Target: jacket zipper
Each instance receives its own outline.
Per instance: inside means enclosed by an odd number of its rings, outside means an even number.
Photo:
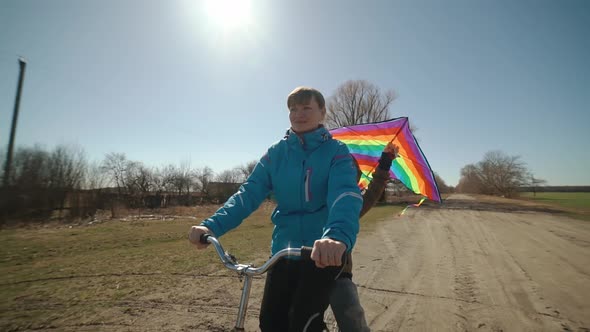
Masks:
[[[305,171],[305,160],[302,161],[303,180],[303,190],[304,192],[299,196],[302,197],[305,201],[306,193],[305,195],[306,186],[305,184],[307,180],[307,175]],[[303,201],[300,206],[302,210],[304,207]]]
[[[300,219],[299,223],[300,229],[300,235],[303,242],[304,244],[306,240],[303,227],[303,216],[304,204],[305,203],[301,202],[301,212],[302,212],[299,217]],[[304,159],[302,163],[302,167],[304,178],[304,188],[303,188],[305,191],[305,183],[307,179],[307,177],[305,171],[305,161]],[[301,198],[303,195],[303,198],[307,195],[304,193],[305,194],[300,196]]]
[[[305,201],[308,202],[310,201],[310,180],[311,170],[309,169],[306,170],[305,179]]]

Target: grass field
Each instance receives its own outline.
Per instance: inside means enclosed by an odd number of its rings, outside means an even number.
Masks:
[[[16,331],[29,329],[86,327],[113,319],[106,314],[109,307],[148,298],[153,294],[166,294],[166,300],[175,303],[190,303],[192,295],[185,292],[199,283],[199,277],[225,270],[212,250],[196,251],[187,242],[187,233],[191,225],[212,213],[210,209],[205,211],[195,210],[196,219],[133,221],[108,221],[92,225],[24,228],[0,230],[0,320],[0,331]],[[267,205],[262,207],[243,223],[240,228],[225,235],[221,240],[225,248],[243,262],[261,263],[268,257],[272,226],[269,217],[273,206]],[[402,209],[397,206],[380,206],[372,209],[362,220],[362,229],[371,230],[378,220],[394,215]],[[188,279],[193,281],[181,291],[178,284]]]
[[[536,202],[546,204],[553,206],[559,207],[571,213],[575,216],[583,219],[590,220],[590,192],[537,192],[536,195],[531,192],[521,193],[522,198]]]

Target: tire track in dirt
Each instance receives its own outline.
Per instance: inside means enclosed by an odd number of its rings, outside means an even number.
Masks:
[[[87,279],[111,277],[123,278],[126,277],[143,277],[172,276],[198,278],[209,278],[220,279],[229,278],[238,279],[237,274],[203,274],[177,273],[147,273],[131,272],[129,273],[116,273],[104,274],[82,275],[78,275],[58,276],[17,281],[11,282],[1,283],[0,286],[10,286],[29,283],[33,283],[51,281],[67,281],[79,279]],[[253,279],[263,279],[263,277],[258,276],[254,276]]]
[[[149,301],[141,301],[137,300],[133,301],[123,301],[114,303],[107,301],[93,300],[80,301],[64,303],[56,302],[43,302],[31,303],[19,305],[15,305],[8,308],[10,310],[37,310],[41,311],[56,310],[56,311],[83,304],[103,305],[128,309],[151,309],[163,311],[180,312],[201,312],[230,315],[236,316],[238,311],[237,306],[228,306],[204,303],[202,304],[193,304],[169,302]],[[255,310],[248,308],[248,316],[253,316],[258,317],[259,313]],[[130,313],[133,311],[127,311]]]
[[[110,329],[125,327],[127,330],[133,326],[132,324],[103,322],[96,322],[92,323],[82,323],[56,326],[52,325],[47,325],[28,327],[22,330],[19,329],[15,330],[10,330],[10,332],[23,331],[48,331],[55,330],[62,331],[66,330],[81,331],[86,329],[84,328],[88,328],[88,330],[96,330],[97,327],[106,327]]]
[[[499,212],[493,210],[493,204],[487,202],[485,207],[477,210],[463,209],[451,201],[452,209],[426,207],[409,211],[406,216],[381,223],[378,232],[359,237],[355,261],[361,269],[355,268],[355,277],[370,326],[375,331],[410,331],[415,330],[462,331],[587,331],[590,308],[590,279],[588,275],[590,248],[585,245],[590,239],[590,225],[544,212],[520,211],[503,203]],[[375,258],[383,257],[383,263]],[[467,202],[468,197],[459,197]]]
[[[396,242],[384,232],[379,233],[379,242],[382,243],[385,256],[381,262],[377,266],[374,271],[360,286],[363,288],[386,284],[383,278],[391,271],[403,271],[409,274],[403,280],[409,280],[413,282],[401,285],[401,292],[406,292],[410,291],[416,287],[417,279],[423,266],[421,263],[409,265],[409,263],[398,258],[414,254],[414,252],[421,250],[421,242],[413,240],[417,233],[409,233],[403,244],[398,238]],[[383,327],[390,322],[392,317],[400,316],[406,318],[402,321],[398,321],[394,329],[398,329],[403,324],[413,325],[414,317],[406,297],[401,297],[394,299],[388,299],[387,297],[379,296],[374,298],[377,302],[383,305],[373,318],[368,318],[368,322],[373,329],[378,329]]]
[[[43,330],[79,330],[85,327],[93,327],[89,330],[101,328],[112,329],[118,327],[132,327],[137,331],[153,329],[160,330],[153,326],[151,322],[145,320],[146,316],[157,315],[167,315],[184,316],[185,321],[192,315],[199,321],[204,319],[199,317],[215,317],[213,320],[206,318],[206,327],[201,324],[197,326],[188,326],[188,330],[216,330],[225,331],[230,329],[230,322],[235,323],[238,311],[237,305],[222,305],[206,303],[183,303],[147,300],[127,300],[114,303],[97,300],[88,300],[75,303],[47,302],[39,302],[10,307],[11,310],[61,311],[73,306],[84,304],[101,305],[117,312],[109,315],[114,321],[101,320],[72,324],[63,324],[49,323],[36,326],[14,327],[10,331]],[[259,314],[258,310],[248,308],[247,316],[254,319],[258,319]]]
[[[446,239],[450,246],[452,267],[453,269],[453,284],[452,288],[454,296],[458,298],[460,302],[475,303],[480,303],[476,296],[477,289],[473,275],[471,262],[467,261],[466,257],[461,255],[465,250],[463,241],[458,241],[458,237],[449,224],[444,224],[443,228],[446,230]],[[455,309],[454,315],[460,318],[460,321],[456,323],[457,328],[464,330],[468,330],[469,315],[468,310],[468,306],[463,303],[458,303]]]
[[[382,243],[388,258],[391,258],[392,266],[385,264],[373,264],[371,273],[366,277],[360,276],[356,277],[361,293],[370,295],[363,297],[363,303],[371,313],[366,316],[373,330],[411,330],[423,328],[419,320],[420,312],[425,308],[432,315],[441,315],[440,308],[427,304],[440,298],[453,298],[448,294],[440,290],[449,287],[447,278],[438,278],[439,275],[446,276],[452,274],[451,255],[437,255],[436,239],[442,230],[431,224],[425,223],[415,228],[417,220],[414,215],[406,215],[409,217],[390,222],[382,223],[383,230],[378,234],[379,238],[366,241],[375,249],[375,243]],[[366,302],[364,298],[368,298],[383,305],[378,307]],[[388,294],[375,294],[374,290],[386,290]],[[425,291],[422,286],[430,284],[430,289]],[[359,253],[363,253],[364,248],[359,248]],[[426,213],[439,213],[433,210]]]
[[[578,283],[577,287],[568,288],[568,292],[573,294],[586,291],[584,298],[588,300],[588,287],[584,287],[584,282],[579,280],[590,280],[589,275],[580,259],[587,257],[580,249],[580,244],[587,241],[569,241],[555,235],[550,228],[554,220],[551,215],[542,225],[536,220],[523,223],[525,216],[509,216],[502,214],[496,214],[497,219],[510,226],[511,232],[503,232],[501,237],[494,235],[490,238],[498,242],[500,247],[504,249],[505,261],[513,265],[513,269],[520,272],[525,281],[521,283],[524,292],[528,293],[529,305],[542,315],[552,318],[550,326],[556,330],[573,331],[572,326],[578,326],[578,330],[588,329],[582,325],[588,324],[579,320],[573,319],[565,312],[570,312],[572,308],[571,302],[575,298],[568,295],[566,303],[552,295],[557,293],[553,290],[567,283]],[[509,242],[505,239],[514,234],[518,234],[519,241],[528,245],[514,250],[508,250]],[[523,294],[515,293],[515,302],[523,305]],[[583,300],[576,303],[578,308],[588,307],[588,302]],[[534,252],[528,255],[528,259],[523,259],[523,252],[531,251],[532,247]],[[563,257],[569,255],[576,260],[577,264]],[[570,225],[563,220],[560,226],[569,227]],[[590,234],[584,229],[580,229],[581,233]],[[540,270],[537,265],[546,265]],[[559,254],[564,251],[569,254]],[[563,297],[564,293],[558,296]]]
[[[379,327],[383,326],[391,320],[391,317],[402,314],[411,322],[413,318],[408,311],[407,302],[403,297],[400,300],[391,302],[383,302],[384,304],[382,311],[378,313],[375,317],[368,322],[374,329],[378,329]],[[387,264],[383,263],[378,270],[378,275],[374,274],[368,281],[368,284],[373,284],[377,283],[377,276],[386,273],[387,270],[393,267],[392,264]],[[390,252],[395,252],[395,245],[389,238],[381,236],[381,239]],[[418,266],[413,275],[415,277],[419,274],[420,266]],[[411,284],[406,287],[411,288]],[[393,259],[393,257],[388,257],[389,259]]]

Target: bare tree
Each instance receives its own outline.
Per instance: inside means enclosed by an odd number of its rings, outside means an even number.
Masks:
[[[221,172],[216,176],[216,180],[219,182],[224,183],[237,183],[241,182],[240,180],[242,177],[242,173],[240,169],[236,168],[228,170],[225,170]]]
[[[48,176],[46,183],[48,188],[52,193],[50,201],[53,201],[52,206],[55,207],[55,203],[59,203],[60,212],[60,216],[66,205],[67,193],[76,189],[80,189],[83,184],[85,174],[87,170],[87,164],[83,150],[80,147],[60,145],[55,148],[49,156],[46,164]],[[78,202],[77,198],[72,200]]]
[[[384,92],[377,86],[365,80],[351,80],[345,82],[338,87],[333,95],[327,99],[327,113],[324,125],[329,129],[360,124],[365,123],[383,121],[390,118],[389,109],[396,96],[394,90],[389,90]],[[396,189],[395,192],[402,192]],[[381,200],[385,198],[383,194]]]
[[[48,178],[47,180],[49,188],[70,189],[80,189],[83,183],[85,174],[87,170],[87,164],[84,151],[80,147],[60,145],[56,147],[50,155],[47,163],[48,173]]]
[[[498,193],[509,197],[513,195],[517,188],[527,183],[527,179],[528,171],[524,163],[520,160],[520,156],[509,156],[500,151],[492,151],[485,154],[484,159],[477,165],[480,172],[480,177],[485,187],[494,191],[492,193]]]
[[[512,196],[519,188],[527,183],[529,173],[524,162],[521,161],[519,156],[509,156],[500,151],[490,151],[484,155],[483,160],[474,165],[467,165],[461,170],[462,176],[459,186],[462,192],[474,192],[486,194],[496,194],[508,197]]]
[[[49,158],[49,154],[43,149],[38,144],[33,147],[19,147],[16,152],[13,161],[13,171],[12,171],[8,182],[10,186],[16,187],[22,190],[45,188],[47,188],[48,183],[48,170],[47,166]]]
[[[11,212],[22,213],[28,213],[33,210],[35,214],[44,215],[50,215],[53,209],[58,208],[62,211],[66,208],[66,199],[70,196],[70,212],[76,210],[79,206],[79,199],[74,195],[70,195],[74,191],[83,187],[85,176],[88,168],[84,152],[81,148],[73,146],[59,145],[50,152],[38,145],[32,147],[18,147],[13,160],[13,169],[8,180],[8,185],[11,191],[10,197],[18,197],[17,201],[12,199],[7,205],[12,205]],[[8,200],[6,197],[0,200]]]
[[[176,190],[175,185],[176,168],[173,164],[169,164],[161,169],[159,173],[160,173],[160,184],[164,191],[172,192]]]
[[[153,189],[156,193],[161,193],[166,190],[165,185],[163,170],[164,169],[156,168],[158,167],[152,169],[152,173]]]
[[[116,186],[119,194],[120,195],[125,187],[125,174],[127,166],[128,161],[124,153],[110,153],[105,156],[105,158],[100,168],[107,174],[111,184]]]
[[[391,104],[395,99],[396,95],[393,90],[382,92],[380,88],[369,82],[364,80],[352,80],[346,82],[339,86],[334,94],[327,99],[327,116],[324,124],[329,129],[357,124],[388,120],[389,116],[389,108]]]
[[[253,160],[243,165],[237,167],[238,170],[241,174],[240,178],[238,182],[244,182],[249,176],[252,173],[258,162],[257,160]]]
[[[152,170],[148,168],[140,162],[127,161],[125,168],[124,177],[124,183],[129,194],[140,194],[144,196],[146,195],[155,188],[154,181],[154,176]]]
[[[85,178],[85,183],[83,187],[86,189],[101,189],[106,185],[107,181],[105,172],[101,168],[101,164],[97,162],[91,162],[88,166]]]
[[[185,194],[190,195],[191,189],[195,187],[194,185],[196,181],[197,176],[196,172],[192,167],[190,161],[183,161],[180,165],[179,172],[179,176],[182,188],[187,193]]]
[[[171,164],[167,165],[162,171],[163,183],[167,191],[171,191],[177,193],[175,194],[181,195],[185,186],[184,185],[184,181],[182,177],[182,172],[178,166]]]
[[[196,171],[196,175],[199,182],[200,183],[201,191],[203,194],[208,195],[208,186],[214,177],[215,174],[211,168],[207,166],[204,167]]]
[[[80,148],[62,145],[58,146],[50,153],[45,150],[41,146],[37,145],[31,148],[29,147],[22,147],[17,150],[15,154],[13,171],[9,179],[9,184],[17,187],[21,189],[33,188],[58,189],[78,189],[82,187],[83,182],[87,167],[84,151]]]
[[[452,192],[452,187],[448,186],[444,180],[440,177],[438,173],[434,172],[434,177],[438,186],[440,192],[443,193],[448,193]]]
[[[146,167],[143,163],[139,162],[128,161],[127,164],[125,174],[125,183],[130,202],[137,207],[149,206],[154,207],[155,201],[149,199],[151,192],[159,189],[159,178],[153,169]]]
[[[457,186],[457,191],[464,193],[482,193],[484,189],[483,190],[483,185],[481,179],[479,178],[477,166],[473,164],[468,164],[461,169],[461,177],[459,182]]]

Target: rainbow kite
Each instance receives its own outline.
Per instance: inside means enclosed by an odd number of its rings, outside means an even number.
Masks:
[[[410,129],[407,116],[381,122],[356,125],[335,129],[330,131],[333,137],[345,143],[359,164],[362,172],[359,187],[364,191],[372,179],[372,174],[384,149],[390,141],[399,147],[398,155],[393,161],[390,171],[390,176],[401,181],[404,185],[415,193],[424,196],[433,201],[441,202],[440,193],[432,171],[427,161]]]

